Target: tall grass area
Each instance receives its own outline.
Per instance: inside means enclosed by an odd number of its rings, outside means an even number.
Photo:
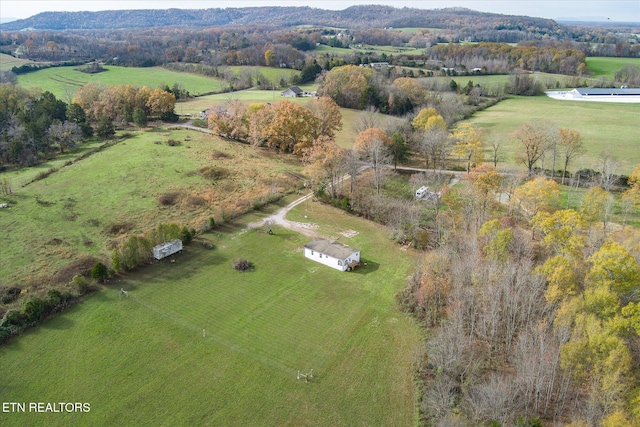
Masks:
[[[399,250],[391,243],[384,228],[311,202],[296,209],[321,226],[318,231],[328,235],[347,227],[360,233],[353,238],[340,240],[361,250],[366,266],[354,273],[343,273],[303,258],[302,247],[309,239],[286,229],[275,228],[273,237],[260,229],[248,231],[230,227],[205,237],[216,246],[209,251],[196,241],[171,263],[163,262],[116,280],[78,306],[0,348],[3,401],[24,402],[89,402],[90,413],[62,414],[2,414],[2,426],[135,425],[352,426],[356,425],[411,426],[415,419],[415,401],[412,368],[421,337],[417,327],[411,319],[399,312],[392,296],[401,288],[415,258],[411,252]],[[240,273],[231,267],[233,259],[244,257],[255,263],[255,271]],[[298,370],[306,374],[313,368],[314,376],[310,383],[296,379]],[[130,293],[128,298],[117,296],[121,286]]]
[[[26,88],[33,87],[38,87],[45,91],[51,92],[58,98],[68,102],[79,88],[90,82],[113,86],[121,84],[129,84],[137,86],[147,86],[151,88],[156,88],[163,84],[171,87],[176,83],[180,84],[194,96],[220,91],[226,86],[220,79],[193,74],[172,71],[160,67],[142,68],[135,68],[115,66],[105,66],[106,71],[95,74],[89,74],[76,70],[80,67],[55,67],[24,74],[18,76],[18,84]]]
[[[511,134],[524,123],[534,121],[542,121],[560,127],[578,130],[582,136],[587,151],[585,155],[570,166],[572,170],[594,167],[600,154],[607,151],[618,159],[621,164],[620,173],[629,174],[640,161],[640,142],[637,129],[637,119],[640,115],[640,104],[626,104],[591,102],[576,102],[556,100],[543,96],[536,97],[513,97],[475,114],[469,121],[480,126],[486,131],[486,140],[495,139],[502,142],[506,157],[504,166],[512,167],[516,164],[513,156],[519,148],[518,142]],[[551,168],[551,159],[546,159],[544,167]],[[556,168],[561,168],[558,162]]]
[[[32,169],[1,173],[0,178],[9,178],[15,194],[0,199],[10,204],[11,208],[1,210],[0,229],[6,230],[0,250],[0,277],[2,284],[40,282],[46,283],[57,271],[82,255],[108,258],[110,245],[122,238],[114,226],[121,224],[131,233],[147,231],[162,222],[173,222],[197,227],[213,216],[218,221],[233,213],[248,209],[260,198],[292,190],[299,183],[287,173],[301,168],[297,159],[241,144],[221,140],[210,135],[187,130],[175,131],[157,130],[142,133],[58,171],[25,187],[19,185],[33,175]],[[202,172],[206,166],[224,172],[225,177],[211,178]],[[171,195],[172,203],[161,204],[162,195]],[[169,139],[180,142],[177,146],[166,145]]]

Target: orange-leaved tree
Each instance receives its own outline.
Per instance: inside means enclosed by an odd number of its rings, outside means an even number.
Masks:
[[[319,136],[310,147],[303,149],[303,160],[307,165],[307,169],[314,180],[319,184],[326,183],[332,198],[336,198],[338,186],[343,169],[344,161],[347,150],[337,145],[332,139],[327,136]]]
[[[323,97],[312,100],[307,106],[317,119],[318,128],[314,132],[319,136],[323,135],[333,139],[338,131],[339,132],[342,128],[342,115],[339,107],[330,97]]]
[[[374,184],[377,194],[380,194],[380,190],[383,180],[385,167],[391,163],[392,155],[391,157],[390,148],[392,141],[384,130],[377,128],[369,128],[359,133],[356,138],[353,149],[359,154],[360,159],[364,160],[372,169],[374,180]]]
[[[250,116],[250,139],[252,143],[259,145],[263,144],[283,152],[290,152],[301,155],[304,148],[311,146],[312,142],[317,138],[318,120],[309,109],[291,101],[281,100],[270,106],[265,106]]]
[[[558,144],[563,148],[563,167],[562,184],[564,184],[567,169],[570,162],[578,156],[586,152],[580,133],[575,130],[563,128],[559,128],[559,134],[560,138]]]
[[[512,134],[513,136],[520,141],[520,145],[517,149],[517,153],[515,157],[516,161],[524,163],[527,168],[530,177],[533,172],[533,168],[538,161],[542,158],[551,145],[553,134],[548,124],[541,122],[535,122],[524,124]]]

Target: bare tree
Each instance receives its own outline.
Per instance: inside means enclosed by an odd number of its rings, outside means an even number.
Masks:
[[[375,138],[366,147],[365,149],[360,151],[360,158],[370,165],[373,173],[374,183],[377,194],[380,194],[380,189],[381,189],[385,174],[387,170],[386,166],[390,164],[392,159],[387,145],[380,139]]]
[[[608,150],[600,154],[597,161],[596,170],[599,173],[597,179],[599,184],[605,191],[609,192],[615,185],[618,181],[619,176],[617,174],[620,167],[620,163],[616,157],[614,157]]]
[[[504,155],[504,147],[502,141],[494,137],[489,140],[487,144],[490,152],[491,160],[496,168],[498,163],[504,160],[505,156]]]
[[[571,129],[560,128],[559,131],[560,139],[558,143],[563,149],[562,157],[563,159],[563,167],[562,184],[564,184],[567,169],[570,162],[580,155],[586,152],[581,136],[579,132]]]
[[[471,419],[478,423],[484,421],[493,420],[498,421],[500,425],[504,425],[515,417],[522,406],[519,397],[517,384],[510,378],[504,375],[492,374],[488,379],[482,383],[470,387],[468,394],[464,398],[462,404]]]
[[[418,151],[424,156],[427,169],[429,166],[430,162],[434,171],[435,171],[437,167],[443,168],[444,159],[447,157],[449,143],[450,143],[448,130],[438,127],[431,127],[424,131],[418,132],[417,140],[414,145],[417,151]]]
[[[360,112],[356,120],[353,125],[353,129],[357,134],[371,128],[380,128],[380,122],[381,120],[377,108],[370,106],[364,110]]]
[[[356,177],[360,174],[363,163],[360,159],[358,153],[352,149],[347,151],[343,160],[344,163],[343,168],[350,177],[350,195],[353,196]]]

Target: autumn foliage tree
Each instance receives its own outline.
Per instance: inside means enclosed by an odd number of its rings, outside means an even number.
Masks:
[[[533,169],[537,162],[544,156],[550,145],[554,136],[548,124],[541,122],[532,122],[524,124],[512,134],[520,143],[516,151],[516,161],[523,163],[527,168],[530,177],[533,173]]]
[[[631,187],[625,191],[622,196],[622,211],[625,223],[627,218],[630,213],[640,210],[640,163],[630,175],[628,179],[628,185]]]
[[[342,115],[340,111],[340,107],[330,97],[321,97],[311,101],[308,105],[308,108],[318,121],[314,121],[318,126],[315,132],[319,136],[323,135],[333,139],[338,132],[343,128],[342,120]]]
[[[492,202],[496,200],[497,193],[500,188],[502,180],[502,175],[497,172],[494,166],[486,164],[481,164],[472,169],[468,177],[471,180],[473,188],[476,192],[480,200],[481,211],[480,213],[481,221],[484,222],[484,217],[488,207]]]
[[[319,121],[309,109],[294,102],[282,100],[272,105],[265,106],[251,116],[251,139],[252,143],[277,149],[279,151],[302,155],[303,149],[311,146],[314,140],[318,137]]]
[[[390,147],[392,142],[390,137],[382,129],[376,128],[370,128],[359,133],[356,138],[354,145],[354,150],[359,153],[359,157],[366,162],[372,169],[374,180],[374,184],[377,194],[380,194],[381,187],[385,168],[391,161]]]
[[[303,160],[307,165],[307,167],[313,179],[318,183],[326,183],[332,198],[336,198],[338,183],[343,171],[343,164],[346,154],[346,150],[335,143],[332,139],[327,136],[321,136],[315,140],[311,146],[303,149]]]
[[[438,164],[443,166],[445,160],[447,155],[447,150],[449,143],[449,133],[447,125],[443,117],[437,113],[435,109],[431,108],[427,108],[421,110],[412,122],[412,126],[418,131],[415,144],[417,151],[424,156],[427,169],[431,161],[434,171]]]
[[[454,144],[453,153],[465,159],[467,163],[467,173],[469,173],[471,169],[471,165],[472,159],[478,166],[483,160],[482,154],[483,152],[483,134],[480,128],[468,122],[463,122],[452,132],[452,137],[455,142]]]
[[[367,67],[360,67],[353,65],[344,65],[346,66],[335,67],[321,77],[320,85],[317,92],[321,96],[327,96],[332,98],[340,107],[360,109],[364,108],[369,104],[367,96],[373,74],[373,71]]]
[[[519,201],[525,215],[530,219],[539,212],[552,210],[557,204],[559,196],[559,189],[558,185],[555,181],[541,177],[532,179],[516,189],[514,193],[514,198]]]
[[[208,127],[221,136],[227,138],[237,140],[246,140],[249,134],[248,106],[244,102],[237,100],[230,100],[223,107],[210,109],[207,115]]]
[[[571,161],[580,155],[586,152],[580,133],[575,130],[563,128],[559,128],[559,138],[558,144],[562,149],[563,167],[562,184],[564,184],[567,169]]]

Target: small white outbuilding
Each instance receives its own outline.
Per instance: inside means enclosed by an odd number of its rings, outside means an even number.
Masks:
[[[174,240],[167,242],[161,244],[153,247],[153,255],[155,259],[159,260],[178,252],[182,250],[183,246],[182,245],[182,241],[179,239],[174,239]]]
[[[304,253],[305,257],[338,270],[342,271],[346,271],[351,269],[360,262],[360,251],[349,247],[336,241],[331,241],[324,239],[316,239],[304,245]]]

